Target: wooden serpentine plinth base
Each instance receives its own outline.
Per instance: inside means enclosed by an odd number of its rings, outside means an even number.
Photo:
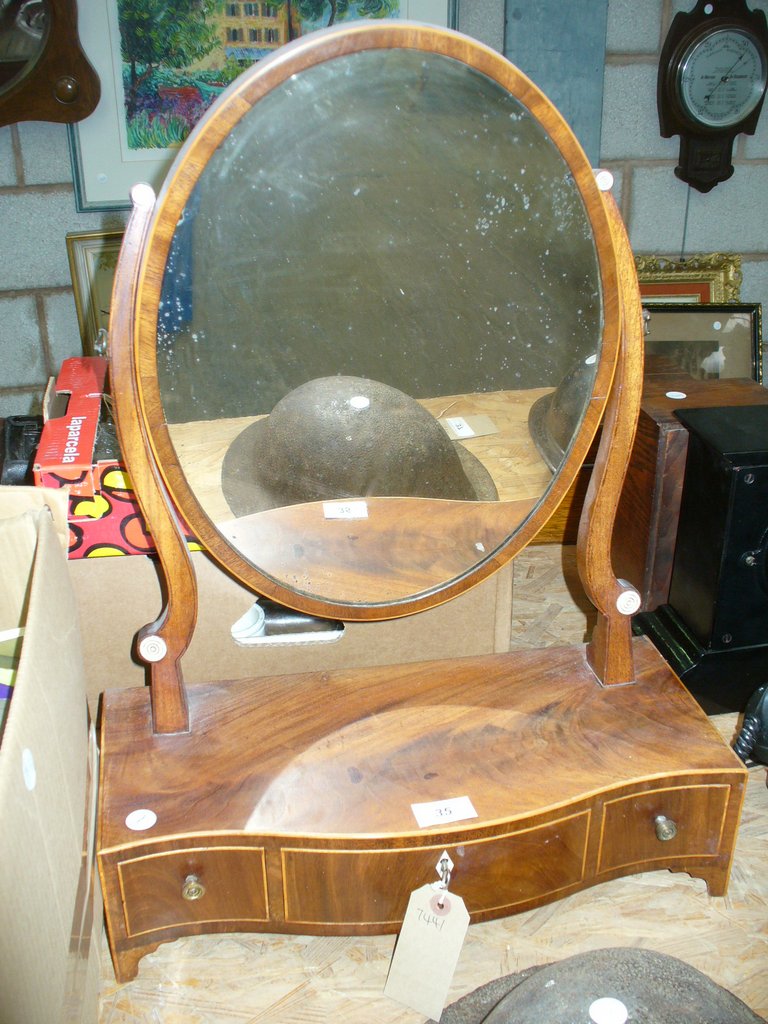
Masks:
[[[526,910],[617,876],[663,867],[704,878],[713,896],[726,890],[746,776],[745,769],[647,639],[634,640],[637,682],[605,688],[594,679],[582,645],[437,662],[274,677],[189,687],[190,733],[153,735],[149,688],[106,692],[102,711],[102,770],[98,856],[111,950],[118,981],[134,977],[140,958],[166,940],[206,932],[253,931],[348,935],[397,932],[412,889],[436,880],[436,865],[444,848],[455,864],[450,888],[463,897],[474,922]],[[411,805],[468,796],[477,817],[419,829]]]

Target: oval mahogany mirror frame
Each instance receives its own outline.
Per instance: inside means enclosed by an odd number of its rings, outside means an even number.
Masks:
[[[138,270],[133,341],[138,403],[149,443],[169,494],[196,537],[223,568],[257,593],[309,614],[354,620],[391,618],[427,609],[454,597],[488,577],[531,541],[564,498],[587,454],[604,411],[616,365],[620,336],[620,316],[616,258],[607,211],[593,172],[574,135],[553,106],[531,82],[502,56],[477,42],[451,31],[395,22],[372,25],[361,21],[350,28],[315,33],[291,44],[242,75],[212,107],[193,132],[170,171],[149,223]],[[209,518],[184,473],[166,422],[157,368],[157,321],[164,274],[174,233],[191,194],[213,153],[251,108],[280,85],[314,65],[359,52],[395,48],[422,51],[462,62],[508,91],[538,121],[562,157],[580,195],[593,235],[600,280],[603,328],[599,362],[580,426],[544,497],[522,523],[512,517],[504,502],[484,506],[485,521],[493,524],[500,541],[475,564],[441,585],[427,587],[389,601],[370,600],[367,595],[344,601],[298,590],[260,569],[234,549]]]

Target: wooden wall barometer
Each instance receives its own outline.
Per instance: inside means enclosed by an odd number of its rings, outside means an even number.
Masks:
[[[657,81],[657,101],[662,137],[680,136],[680,154],[675,173],[678,177],[704,194],[733,175],[732,150],[736,135],[755,133],[768,86],[768,26],[764,11],[750,10],[744,0],[700,0],[692,11],[676,13],[662,48]]]
[[[633,262],[618,214],[563,119],[536,87],[498,53],[454,32],[401,22],[359,23],[296,41],[242,75],[210,110],[184,145],[158,198],[139,185],[116,276],[110,333],[114,399],[123,453],[159,551],[168,597],[160,616],[138,634],[138,651],[149,666],[150,686],[104,693],[98,855],[113,962],[119,980],[132,977],[143,954],[180,934],[247,930],[324,934],[396,932],[411,890],[435,878],[436,859],[446,849],[455,864],[452,883],[476,921],[513,913],[629,872],[669,867],[702,876],[716,894],[727,886],[745,771],[650,644],[630,635],[637,594],[610,569],[611,526],[635,427],[641,387],[642,316]],[[259,595],[313,616],[363,622],[418,613],[458,595],[494,572],[534,537],[572,483],[602,420],[602,439],[579,537],[581,580],[600,614],[588,645],[404,665],[263,677],[255,649],[252,679],[184,685],[181,663],[195,625],[197,585],[176,513],[181,514],[214,561]],[[564,432],[554,398],[562,380],[579,380]],[[414,806],[453,807],[459,797],[466,815],[418,822]]]

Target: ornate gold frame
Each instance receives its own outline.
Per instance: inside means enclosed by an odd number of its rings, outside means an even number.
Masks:
[[[700,253],[677,259],[656,255],[636,255],[635,260],[642,298],[656,303],[663,302],[685,303],[692,302],[728,303],[739,301],[742,280],[741,255],[729,253]]]

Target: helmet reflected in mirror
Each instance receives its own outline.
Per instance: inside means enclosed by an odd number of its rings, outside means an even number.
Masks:
[[[440,498],[473,501],[497,500],[498,495],[493,480],[481,462],[460,444],[451,441],[441,424],[414,399],[394,387],[369,379],[351,376],[316,378],[296,388],[277,403],[271,414],[249,425],[231,443],[222,464],[222,491],[234,515],[239,517],[273,508],[314,501],[376,496]]]
[[[592,390],[595,356],[590,356],[573,367],[554,391],[539,398],[531,407],[528,420],[531,436],[539,452],[553,474],[559,469],[575,435],[583,415],[584,408]]]

